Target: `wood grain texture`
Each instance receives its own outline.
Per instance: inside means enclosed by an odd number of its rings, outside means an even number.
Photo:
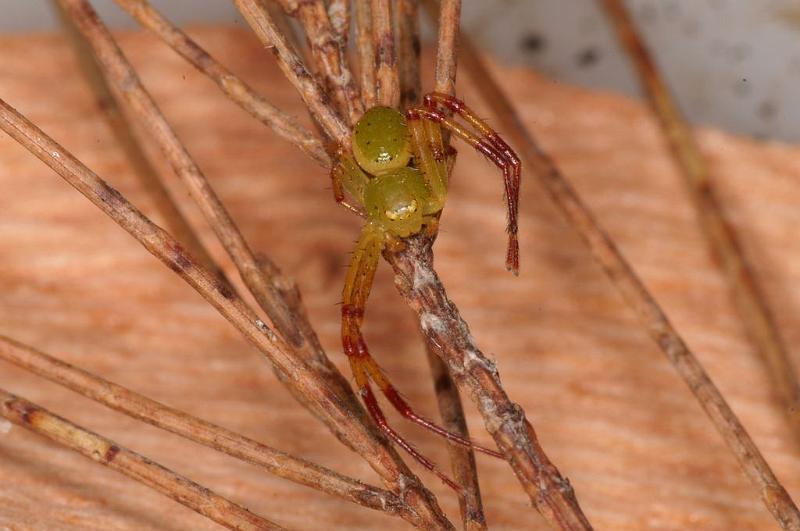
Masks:
[[[436,248],[437,268],[482,348],[495,357],[508,393],[525,408],[551,458],[571,481],[588,517],[598,529],[772,529],[775,525],[692,398],[533,181],[524,181],[520,225],[522,272],[516,279],[503,270],[505,218],[500,178],[490,164],[462,147]],[[276,383],[270,370],[222,318],[110,221],[8,137],[1,136],[0,147],[0,331],[149,396],[292,453],[373,483],[377,481],[366,465],[337,442]],[[743,332],[724,283],[708,254],[683,188],[653,118],[640,104],[615,96],[554,84],[524,70],[499,70],[520,111],[622,249],[699,356],[791,494],[800,496],[800,460],[764,372]],[[121,45],[256,250],[265,252],[298,280],[315,326],[336,363],[348,370],[338,342],[340,289],[359,221],[334,204],[325,172],[222,97],[215,86],[146,34],[125,34]],[[0,529],[215,529],[213,524],[151,491],[21,429],[0,424]],[[0,362],[2,386],[148,456],[289,528],[400,529],[404,523],[268,476],[258,470],[106,410],[59,387]],[[714,131],[702,131],[699,138],[724,206],[740,234],[790,350],[800,352],[800,148],[761,144]],[[138,187],[63,39],[49,35],[0,37],[0,94],[152,216],[152,207]],[[402,305],[383,264],[369,304],[365,331],[377,358],[412,403],[429,416],[437,415],[423,347],[410,311]],[[190,34],[282,108],[304,118],[298,99],[264,49],[242,28],[205,28]],[[488,524],[495,529],[544,528],[506,465],[478,456]],[[395,423],[426,453],[446,466],[446,444],[396,419]],[[456,522],[458,510],[454,496],[422,472]],[[463,75],[458,92],[483,115],[487,114]],[[467,408],[473,435],[486,441],[477,412]],[[433,79],[429,62],[422,81],[430,88]]]

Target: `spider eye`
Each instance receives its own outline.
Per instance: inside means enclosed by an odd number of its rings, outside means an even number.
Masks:
[[[373,107],[365,113],[355,126],[352,139],[353,155],[360,167],[365,171],[373,175],[378,175],[398,169],[407,165],[411,157],[410,142],[408,131],[403,114],[396,110],[389,107]]]

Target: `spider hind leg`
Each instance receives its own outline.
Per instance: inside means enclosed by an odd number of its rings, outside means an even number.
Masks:
[[[350,263],[343,292],[342,319],[341,331],[343,348],[348,359],[359,391],[370,414],[382,431],[420,463],[439,477],[442,481],[456,490],[461,490],[454,482],[440,471],[435,464],[420,453],[389,425],[370,386],[370,379],[376,384],[387,399],[403,417],[455,443],[472,448],[492,456],[502,458],[501,454],[493,450],[476,445],[469,440],[448,431],[421,416],[417,415],[383,373],[371,355],[361,332],[365,307],[385,240],[385,232],[371,223],[367,223],[363,229]]]

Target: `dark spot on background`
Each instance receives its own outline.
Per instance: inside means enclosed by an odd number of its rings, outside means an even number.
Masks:
[[[547,47],[546,39],[542,36],[536,33],[530,33],[524,36],[520,44],[523,51],[531,53],[535,53],[543,51]]]
[[[733,90],[734,94],[738,97],[745,97],[751,94],[752,89],[748,82],[747,78],[742,78],[733,86]]]
[[[589,47],[579,52],[576,58],[577,63],[579,67],[589,67],[597,63],[600,59],[600,55],[597,49],[593,47]]]
[[[778,110],[777,106],[774,101],[768,100],[764,100],[758,107],[757,112],[760,118],[765,121],[770,121],[774,119],[777,114]]]

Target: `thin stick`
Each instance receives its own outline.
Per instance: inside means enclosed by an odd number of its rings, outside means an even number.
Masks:
[[[666,315],[633,270],[629,264],[565,178],[524,127],[520,118],[492,75],[482,62],[468,38],[464,37],[461,43],[461,60],[482,96],[493,111],[502,129],[521,152],[523,160],[560,209],[570,224],[584,240],[596,259],[639,318],[643,326],[659,346],[693,393],[738,460],[745,474],[758,490],[765,505],[784,529],[800,530],[800,513],[791,498],[777,479],[758,449],[698,360],[669,321]]]
[[[258,120],[273,130],[277,135],[303,150],[323,166],[330,167],[330,159],[319,139],[310,131],[298,124],[295,118],[279,110],[257,92],[222,65],[187,35],[163,16],[146,0],[115,0],[118,5],[142,25],[154,33],[168,45],[196,68],[216,83],[225,94],[230,99]]]
[[[138,78],[135,72],[108,32],[86,2],[82,0],[58,0],[79,6],[69,13],[82,23],[80,27],[89,43],[93,46],[101,67],[122,96],[134,115],[139,116],[175,169],[178,175],[192,192],[192,197],[203,213],[219,239],[232,258],[248,288],[284,339],[288,340],[295,349],[294,353],[334,384],[339,385],[341,392],[350,392],[347,382],[324,353],[315,334],[300,311],[292,311],[281,292],[280,286],[284,281],[275,267],[265,269],[255,256],[227,211]],[[303,394],[294,394],[298,400],[303,400]]]
[[[340,49],[346,51],[349,39],[351,15],[351,0],[329,0],[327,9],[329,18],[336,38],[339,44]]]
[[[331,141],[341,146],[350,148],[350,130],[348,126],[331,106],[327,94],[294,51],[286,39],[277,28],[269,13],[258,0],[233,0],[239,10],[261,42],[275,54],[279,66],[289,81],[296,88],[313,117],[321,126]]]
[[[431,493],[425,489],[399,457],[394,449],[368,420],[366,413],[349,387],[337,385],[334,379],[303,362],[289,344],[271,330],[236,294],[231,292],[208,271],[201,266],[167,233],[150,221],[119,193],[33,124],[0,98],[0,128],[61,176],[134,237],[152,254],[180,276],[216,309],[272,363],[282,382],[343,442],[363,457],[417,517],[417,526],[440,529],[452,529],[451,525],[443,515]]]
[[[623,3],[618,0],[602,0],[602,4],[614,25],[619,40],[638,72],[641,85],[669,143],[673,157],[681,170],[697,212],[697,216],[712,253],[726,276],[739,312],[747,331],[766,366],[795,436],[800,442],[800,387],[795,366],[784,344],[772,315],[741,248],[735,231],[726,219],[710,178],[708,167],[690,127],[685,120]]]
[[[454,304],[447,298],[445,290],[433,268],[432,238],[426,235],[418,235],[406,240],[406,247],[398,252],[387,248],[383,255],[394,269],[396,286],[408,305],[417,313],[423,333],[432,349],[445,363],[461,389],[467,391],[483,416],[486,429],[494,439],[537,509],[553,528],[569,530],[587,530],[592,528],[576,500],[572,487],[549,460],[539,444],[536,434],[521,408],[510,400],[501,385],[496,367],[479,349]]]
[[[139,454],[125,448],[108,439],[89,431],[26,400],[0,389],[0,415],[10,421],[71,449],[101,464],[119,472],[161,493],[204,516],[230,529],[241,530],[278,530],[283,528],[250,512],[245,508]]]
[[[322,0],[278,0],[286,14],[299,20],[305,30],[312,57],[327,88],[342,115],[346,117],[349,124],[354,124],[363,113],[363,108],[348,65],[340,34],[336,32],[329,17],[327,8]]]
[[[437,54],[435,72],[435,91],[451,95],[455,93],[455,87],[457,60],[457,54],[461,5],[461,0],[441,0],[438,21]]]
[[[108,381],[5,336],[0,335],[0,358],[125,414],[200,444],[261,467],[275,475],[369,508],[410,519],[407,509],[401,500],[391,493],[368,485],[328,469],[295,457],[174,408],[169,407],[121,386]]]
[[[401,92],[401,107],[406,108],[419,102],[422,90],[421,86],[420,65],[419,5],[417,0],[398,0],[397,7]],[[448,442],[448,448],[454,481],[464,490],[459,499],[459,507],[465,531],[479,531],[487,528],[481,497],[474,449]],[[444,362],[436,355],[431,344],[426,342],[426,350],[443,427],[449,431],[469,440],[469,433],[459,392]]]
[[[133,68],[117,45],[112,36],[86,0],[58,0],[91,46],[99,64],[110,83],[122,97],[133,115],[140,119],[143,125],[168,159],[176,173],[191,192],[192,197],[237,267],[243,279],[261,307],[281,334],[296,346],[302,345],[303,338],[292,319],[292,315],[279,295],[263,276],[253,253],[230,215],[141,82]]]
[[[372,37],[372,25],[371,0],[354,0],[356,16],[356,47],[358,59],[361,96],[364,107],[368,109],[376,105],[377,99],[377,92],[375,74],[375,54]]]
[[[473,449],[449,442],[448,449],[454,482],[464,490],[459,498],[459,506],[465,531],[479,531],[487,529],[487,525],[480,493],[475,455]],[[444,362],[433,350],[428,343],[426,350],[432,376],[443,428],[468,440],[470,437],[459,392]]]
[[[401,108],[405,109],[420,102],[421,94],[420,61],[421,46],[419,20],[419,9],[417,0],[397,0],[397,21],[399,72],[400,76]]]
[[[395,47],[394,31],[392,13],[391,0],[371,0],[371,14],[373,47],[375,52],[377,103],[379,105],[397,108],[400,102],[399,72]]]
[[[90,47],[57,1],[53,0],[52,4],[71,43],[82,72],[92,89],[104,116],[117,142],[123,151],[142,187],[148,194],[162,218],[168,230],[192,252],[207,267],[218,270],[218,275],[223,276],[222,271],[217,268],[209,253],[177,206],[177,204],[159,177],[158,173],[147,156],[131,122],[117,103],[93,55]]]

